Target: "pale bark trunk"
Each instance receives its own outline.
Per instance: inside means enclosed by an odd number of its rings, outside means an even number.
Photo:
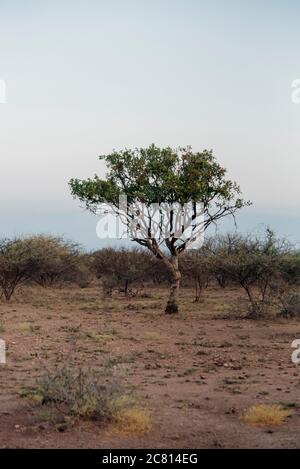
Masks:
[[[178,298],[179,290],[181,275],[178,266],[178,258],[174,256],[170,260],[166,261],[168,262],[168,267],[171,273],[172,282],[171,284],[169,298],[165,309],[165,313],[168,314],[174,314],[178,313]]]

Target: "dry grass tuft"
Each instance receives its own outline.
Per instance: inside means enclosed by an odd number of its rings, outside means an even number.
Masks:
[[[291,415],[290,411],[285,409],[280,405],[265,405],[256,405],[249,408],[243,416],[243,419],[246,423],[257,426],[276,426],[280,425],[284,423],[285,418]]]
[[[29,322],[22,322],[24,323],[19,323],[17,326],[18,331],[25,333],[33,333],[37,332],[40,328],[40,327]]]
[[[155,331],[148,331],[144,333],[143,338],[144,340],[155,341],[161,341],[165,339],[166,338],[159,333]]]
[[[149,432],[152,426],[152,421],[150,416],[148,412],[139,408],[135,407],[133,408],[123,409],[116,413],[114,417],[112,425],[110,431],[125,434],[138,434],[140,435]]]

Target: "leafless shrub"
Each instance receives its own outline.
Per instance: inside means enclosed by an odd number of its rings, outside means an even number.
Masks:
[[[210,258],[204,253],[199,250],[192,252],[188,252],[181,256],[179,264],[182,275],[183,276],[182,283],[190,286],[191,282],[194,284],[195,292],[195,297],[194,301],[198,303],[201,299],[203,291],[208,286],[211,273],[210,266]]]
[[[235,233],[227,233],[227,234],[215,236],[208,239],[206,243],[207,248],[206,251],[210,256],[210,268],[211,278],[214,278],[218,285],[222,288],[224,288],[234,281],[227,268],[223,263],[224,257],[227,258],[236,251],[236,246],[239,245],[242,240],[242,236]]]
[[[235,238],[234,242],[229,249],[219,251],[216,259],[217,267],[222,274],[231,281],[241,286],[246,292],[249,302],[249,309],[248,318],[257,319],[265,314],[268,310],[275,302],[274,287],[277,283],[280,275],[280,262],[282,258],[290,248],[288,244],[284,241],[277,240],[272,231],[268,229],[264,238],[256,237],[245,237],[239,236]]]

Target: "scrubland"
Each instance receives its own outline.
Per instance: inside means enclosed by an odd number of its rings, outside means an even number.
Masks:
[[[151,447],[164,448],[197,447],[201,448],[256,447],[300,447],[298,430],[300,415],[299,387],[300,383],[298,368],[291,361],[291,341],[299,336],[299,324],[298,320],[273,317],[257,321],[241,318],[234,312],[232,317],[232,304],[241,305],[241,291],[237,286],[223,290],[215,286],[209,287],[202,302],[193,302],[193,290],[187,287],[181,290],[181,313],[170,317],[162,313],[167,291],[166,287],[146,286],[147,293],[130,299],[117,292],[110,298],[102,298],[97,284],[88,287],[68,286],[57,288],[27,287],[19,291],[9,303],[3,301],[0,306],[1,334],[7,345],[7,364],[0,366],[1,384],[0,407],[1,420],[0,435],[1,447],[94,447]],[[132,403],[116,412],[113,418],[104,420],[58,410],[56,403],[43,402],[38,390],[32,391],[38,380],[66,365],[89,371],[105,367],[117,375]],[[274,406],[261,425],[261,415],[257,421],[246,416],[253,406]],[[277,421],[276,412],[286,411]]]

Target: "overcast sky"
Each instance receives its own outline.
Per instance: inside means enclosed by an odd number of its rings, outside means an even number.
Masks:
[[[291,101],[292,81],[300,77],[300,2],[296,0],[146,0],[78,0],[0,0],[0,78],[6,82],[6,104],[0,104],[0,236],[41,231],[62,234],[81,242],[89,248],[99,245],[95,232],[96,220],[82,211],[78,202],[71,199],[67,183],[71,177],[86,177],[105,173],[96,156],[114,149],[150,145],[192,145],[194,150],[213,149],[218,160],[228,168],[229,175],[240,184],[245,198],[253,200],[253,206],[237,217],[241,231],[259,230],[263,225],[270,225],[281,235],[287,235],[294,241],[299,241],[300,217],[299,203],[300,197],[300,106]]]

